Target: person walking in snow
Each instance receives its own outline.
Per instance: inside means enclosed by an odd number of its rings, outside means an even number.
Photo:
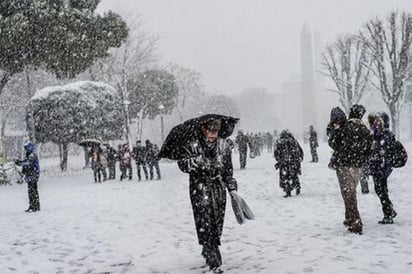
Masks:
[[[235,142],[238,146],[239,157],[240,165],[240,169],[244,169],[246,168],[247,156],[248,146],[250,150],[252,147],[251,141],[249,137],[248,136],[244,134],[243,130],[239,130],[235,140]]]
[[[119,155],[120,165],[120,169],[121,173],[120,180],[121,181],[124,179],[129,178],[129,180],[132,180],[132,163],[131,165],[132,158],[131,153],[130,153],[128,144],[124,144],[121,148]]]
[[[274,167],[279,170],[279,184],[285,193],[284,198],[291,197],[291,191],[296,188],[296,195],[299,195],[301,191],[301,188],[298,176],[301,174],[301,163],[303,160],[304,154],[302,149],[298,142],[294,137],[292,133],[287,130],[283,130],[280,135],[280,137],[277,141],[275,146],[274,155],[277,162]]]
[[[309,142],[312,159],[311,162],[318,162],[318,160],[317,147],[319,146],[318,141],[317,133],[314,128],[313,125],[310,125],[309,128]]]
[[[333,108],[331,114],[332,119],[341,123],[330,123],[331,127],[329,131],[330,137],[328,141],[329,146],[334,150],[334,163],[342,197],[344,201],[345,209],[345,216],[344,225],[348,227],[348,231],[352,233],[362,234],[363,226],[357,205],[356,188],[361,176],[361,169],[369,158],[371,150],[371,139],[368,128],[363,124],[360,118],[365,112],[363,105],[355,105],[350,108],[349,119],[344,120],[345,114],[340,108]]]
[[[375,188],[375,191],[380,200],[384,217],[379,223],[382,224],[393,224],[393,218],[397,217],[397,212],[393,209],[393,205],[389,197],[387,181],[393,169],[392,162],[395,142],[395,138],[393,134],[389,129],[389,118],[386,113],[372,113],[368,115],[368,120],[372,134],[373,141],[372,144],[372,153],[369,162],[369,174],[372,176]]]
[[[28,188],[29,207],[25,212],[33,212],[40,211],[40,200],[38,190],[38,182],[40,174],[40,168],[39,161],[36,150],[35,145],[31,141],[27,141],[24,145],[25,154],[25,158],[23,160],[15,159],[15,164],[22,167],[22,173],[26,182],[27,182]]]
[[[116,171],[116,162],[118,157],[117,155],[117,151],[111,146],[107,144],[107,162],[109,174],[108,177],[109,180],[115,179]]]
[[[94,144],[91,148],[91,154],[92,166],[94,178],[95,183],[99,182],[100,184],[102,180],[102,176],[103,176],[103,180],[107,180],[107,175],[104,164],[105,165],[107,166],[107,161],[104,155],[103,156],[103,151],[99,144]]]
[[[159,150],[158,146],[150,142],[150,140],[145,140],[146,148],[147,160],[149,167],[150,180],[153,180],[154,175],[154,171],[153,168],[157,169],[156,170],[157,180],[160,180],[161,178],[159,163],[159,160],[157,156],[159,152]]]
[[[187,151],[190,151],[192,156],[178,161],[179,168],[184,172],[189,174],[190,186],[190,196],[199,244],[203,246],[202,250],[202,254],[211,270],[216,273],[222,273],[219,269],[222,263],[222,258],[219,248],[221,241],[226,204],[226,189],[231,193],[237,191],[237,183],[233,176],[233,168],[232,164],[230,143],[219,137],[218,135],[222,122],[218,119],[212,119],[204,122],[196,134],[197,138],[190,142],[187,146]]]
[[[137,139],[136,143],[136,147],[134,147],[132,151],[132,155],[135,160],[137,171],[138,180],[141,181],[141,169],[143,170],[145,177],[146,180],[148,180],[147,161],[147,154],[146,149],[145,147],[141,145],[141,141]]]

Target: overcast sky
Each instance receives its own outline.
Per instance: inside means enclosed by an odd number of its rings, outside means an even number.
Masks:
[[[201,72],[207,90],[233,94],[247,88],[264,87],[271,91],[278,91],[282,82],[298,77],[300,70],[300,33],[305,22],[313,31],[320,31],[323,43],[331,42],[340,34],[348,32],[356,32],[367,20],[376,15],[384,16],[393,9],[412,12],[412,0],[101,0],[99,9],[104,11],[110,9],[123,15],[139,14],[146,30],[161,35],[157,51],[165,62],[172,62]]]

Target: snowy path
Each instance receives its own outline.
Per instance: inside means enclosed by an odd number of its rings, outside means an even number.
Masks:
[[[80,157],[78,162],[70,162],[72,170],[63,176],[51,171],[45,162],[46,170],[40,180],[41,212],[28,214],[23,212],[27,204],[26,185],[0,186],[0,225],[0,273],[184,273],[203,273],[205,269],[199,269],[203,262],[197,242],[188,194],[188,177],[179,171],[175,163],[161,163],[164,180],[147,182],[128,181],[124,182],[110,181],[99,184],[93,184],[91,170],[81,170]],[[247,200],[257,218],[241,226],[236,223],[229,202],[225,222],[222,251],[225,273],[412,273],[412,209],[411,186],[412,172],[409,166],[394,172],[389,180],[390,196],[398,213],[394,225],[381,226],[376,223],[382,216],[380,205],[370,181],[370,194],[358,196],[359,206],[364,225],[364,234],[360,236],[347,233],[343,225],[343,202],[340,195],[335,174],[326,167],[330,153],[327,145],[322,145],[320,153],[321,162],[316,164],[309,163],[309,153],[305,146],[301,196],[284,199],[278,184],[278,175],[273,168],[274,159],[267,153],[253,160],[248,159],[247,169],[240,171],[238,167],[238,154],[234,154],[235,176],[239,183],[239,193]]]

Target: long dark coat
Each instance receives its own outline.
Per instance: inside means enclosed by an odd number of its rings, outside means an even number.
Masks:
[[[315,130],[311,130],[310,133],[309,142],[311,150],[311,151],[315,151],[316,153],[316,147],[318,147],[319,146],[318,141],[317,132]]]
[[[216,142],[212,144],[207,143],[201,135],[186,146],[191,153],[192,157],[178,161],[179,168],[185,173],[189,173],[190,187],[190,196],[196,228],[199,244],[216,246],[220,245],[220,240],[222,233],[226,203],[226,188],[230,191],[237,190],[237,185],[236,181],[233,177],[233,169],[231,155],[231,149],[225,139],[218,138]],[[202,155],[205,163],[198,162],[197,167],[192,163]]]
[[[302,149],[297,140],[293,136],[292,134],[282,132],[281,137],[276,141],[274,155],[281,173],[288,175],[287,178],[294,177],[299,174],[301,174],[301,161],[303,160],[304,154]]]

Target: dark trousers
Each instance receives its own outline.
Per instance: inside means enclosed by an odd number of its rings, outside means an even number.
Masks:
[[[148,173],[147,169],[146,164],[145,162],[136,162],[137,172],[138,180],[141,180],[141,168],[142,168],[145,175],[145,179],[148,180]]]
[[[160,180],[161,178],[159,163],[159,161],[154,161],[150,163],[149,164],[149,170],[150,176],[150,180],[153,180],[154,173],[153,172],[153,166],[156,170],[157,179]]]
[[[38,181],[38,178],[35,179],[31,181],[28,181],[28,192],[29,204],[29,208],[35,210],[40,210],[40,205],[38,189],[37,185]]]
[[[122,180],[127,178],[127,174],[128,172],[128,177],[130,181],[132,178],[132,168],[131,164],[122,164],[121,162],[120,167],[121,174],[120,178],[121,182]]]
[[[316,147],[311,147],[310,151],[311,149],[312,162],[318,162],[318,156],[317,152]]]
[[[94,167],[94,178],[95,182],[101,182],[103,175],[103,180],[105,180],[107,179],[107,175],[106,170],[105,168],[100,165],[102,164],[96,164]]]
[[[382,206],[382,210],[385,217],[391,216],[393,212],[393,206],[389,198],[388,191],[387,181],[387,177],[385,176],[373,176],[375,191],[379,198]]]
[[[247,155],[247,149],[246,151],[240,150],[239,152],[240,168],[241,169],[245,169],[246,165]]]
[[[114,162],[108,162],[109,178],[110,179],[115,179],[116,167],[116,163]]]

